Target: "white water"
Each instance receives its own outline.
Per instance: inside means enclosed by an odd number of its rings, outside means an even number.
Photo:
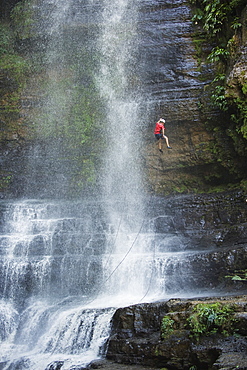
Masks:
[[[150,249],[154,244],[155,235],[149,231],[144,232],[134,227],[132,231],[124,216],[116,218],[118,226],[115,230],[112,224],[104,225],[105,218],[96,217],[94,207],[98,210],[99,204],[34,201],[11,202],[1,204],[4,223],[2,234],[6,242],[2,253],[0,279],[4,284],[1,292],[2,300],[0,304],[1,342],[0,363],[6,363],[5,369],[27,369],[44,370],[55,361],[63,361],[63,369],[69,369],[77,365],[83,366],[91,361],[100,357],[104,352],[104,344],[109,335],[111,318],[117,307],[148,300],[165,296],[163,272],[164,260],[159,261]],[[104,240],[105,254],[95,255],[102,240]],[[21,311],[21,304],[25,301],[25,309]],[[154,265],[159,265],[154,274]],[[95,224],[101,225],[95,230]],[[99,273],[100,279],[96,280]]]
[[[142,130],[140,125],[144,124],[140,115],[140,111],[141,98],[138,89],[133,89],[132,85],[137,71],[137,62],[135,59],[135,54],[138,49],[138,36],[136,27],[138,18],[138,6],[135,2],[128,0],[114,1],[104,1],[104,10],[102,16],[100,34],[98,42],[98,47],[100,58],[100,69],[97,78],[99,89],[102,99],[106,102],[107,110],[107,129],[108,145],[105,157],[105,161],[103,177],[104,195],[107,201],[119,201],[126,207],[122,212],[132,212],[136,211],[137,215],[142,216],[143,190],[142,182],[143,184],[142,174],[140,166],[140,150],[142,138],[141,135]],[[116,214],[113,214],[114,223],[116,223],[115,218]],[[138,220],[138,216],[133,218]]]
[[[22,314],[19,321],[14,320],[12,331],[1,344],[1,362],[6,362],[6,369],[10,367],[14,369],[29,369],[42,370],[47,368],[52,362],[63,361],[63,369],[69,369],[73,366],[79,365],[84,366],[101,355],[100,350],[108,337],[110,326],[110,320],[115,310],[114,308],[103,309],[80,307],[73,307],[69,309],[65,304],[46,305],[44,301],[35,301],[35,303],[27,308]],[[14,336],[15,331],[16,337],[15,341],[11,340]],[[9,318],[5,314],[4,319]],[[8,316],[10,311],[8,308]]]
[[[135,56],[138,46],[138,34],[136,26],[138,19],[138,3],[131,0],[101,0],[102,13],[93,19],[99,26],[99,37],[95,43],[99,60],[99,69],[95,79],[107,112],[104,126],[108,144],[103,159],[104,166],[101,171],[102,183],[102,203],[84,201],[76,203],[36,201],[23,201],[3,204],[2,257],[1,266],[2,301],[0,306],[1,320],[1,346],[0,363],[3,370],[46,370],[55,361],[63,361],[62,370],[80,367],[101,356],[110,331],[110,320],[117,307],[166,296],[166,267],[171,264],[170,254],[164,255],[167,249],[152,232],[152,222],[145,219],[145,203],[140,155],[142,118],[140,114],[141,99],[135,84],[136,63]],[[66,24],[72,1],[45,0],[43,4],[50,9],[46,32],[52,39],[47,56],[50,65],[59,64],[56,58],[56,47],[59,43],[59,33]],[[53,115],[61,124],[71,97],[64,91],[59,90],[52,94],[45,114]],[[175,234],[166,239],[169,245],[174,244],[179,250],[180,240]],[[91,12],[91,8],[97,5],[97,0],[89,0],[87,4],[87,11]],[[35,155],[30,162],[30,169],[36,169],[37,164]],[[181,263],[178,256],[178,260],[173,270]],[[56,190],[60,192],[62,181]],[[48,73],[55,73],[51,67]]]

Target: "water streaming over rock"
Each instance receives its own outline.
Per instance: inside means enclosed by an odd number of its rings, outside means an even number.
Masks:
[[[118,306],[141,298],[146,290],[144,265],[142,279],[135,272],[143,251],[142,242],[136,243],[137,235],[141,233],[143,217],[142,181],[140,175],[140,160],[138,152],[140,140],[136,140],[134,123],[138,121],[139,96],[131,86],[130,82],[134,74],[134,53],[138,49],[136,28],[138,12],[137,6],[131,0],[99,2],[92,0],[82,2],[67,0],[59,2],[47,0],[35,3],[36,31],[45,50],[43,63],[46,67],[47,82],[38,116],[34,118],[34,135],[41,137],[31,148],[25,170],[25,197],[34,196],[38,199],[1,203],[1,270],[0,274],[1,290],[1,369],[31,369],[40,370],[56,368],[68,369],[85,365],[102,354],[109,331],[111,317]],[[101,171],[101,200],[82,200],[78,202],[37,200],[40,198],[62,198],[70,189],[69,179],[75,170],[69,157],[78,155],[72,146],[64,142],[63,136],[69,129],[76,138],[75,126],[66,127],[67,116],[75,104],[73,84],[78,87],[78,81],[73,80],[70,68],[70,53],[78,58],[77,76],[84,86],[91,83],[85,79],[93,78],[106,111],[104,128],[107,136],[107,148],[103,153],[103,167]],[[77,49],[85,51],[87,61],[96,57],[98,66],[91,77],[83,70],[85,60],[79,60]],[[67,75],[67,80],[61,84],[61,76]],[[134,243],[136,252],[131,254]],[[99,138],[95,135],[95,146]]]
[[[43,37],[46,50],[44,62],[49,80],[40,115],[34,122],[34,130],[40,131],[43,141],[32,146],[25,170],[25,194],[30,200],[2,201],[0,207],[1,218],[0,303],[1,346],[0,367],[5,370],[21,370],[78,369],[104,353],[104,346],[110,330],[110,320],[116,308],[122,305],[159,298],[164,298],[172,294],[188,292],[195,279],[189,268],[190,261],[197,258],[184,257],[184,244],[168,216],[163,216],[163,222],[167,227],[166,231],[154,233],[157,220],[154,212],[150,212],[150,202],[144,195],[143,178],[141,164],[141,131],[143,104],[141,90],[140,72],[145,70],[145,63],[138,64],[140,37],[140,2],[129,0],[66,0],[60,1],[47,0],[34,2],[39,25],[38,31]],[[72,80],[68,62],[73,58],[77,58],[78,69],[77,77],[84,87],[94,81],[101,102],[104,107],[104,134],[107,144],[102,153],[102,167],[98,169],[100,173],[100,196],[72,201],[60,200],[72,188],[68,180],[79,166],[69,160],[69,156],[78,157],[76,126],[66,127],[65,119],[74,106],[80,107],[73,99],[73,86],[79,82]],[[93,65],[88,76],[81,58],[82,54],[87,56],[87,63]],[[72,138],[67,147],[61,137],[71,129]],[[95,140],[88,148],[96,147],[101,124],[99,120]],[[65,73],[68,78],[65,85],[60,85],[59,75]],[[72,54],[75,49],[85,50],[80,54]]]

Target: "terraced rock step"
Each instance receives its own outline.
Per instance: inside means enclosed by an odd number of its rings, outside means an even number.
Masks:
[[[109,340],[109,345],[107,355],[108,359],[119,363],[130,364],[135,364],[159,368],[163,368],[177,370],[188,370],[192,368],[200,370],[237,369],[247,369],[247,295],[234,297],[228,296],[213,298],[187,299],[172,299],[168,301],[130,306],[125,308],[118,309],[113,318],[113,325],[112,334]],[[198,337],[193,336],[193,333],[188,325],[188,318],[194,313],[193,309],[197,304],[202,303],[209,305],[218,302],[224,307],[231,307],[233,311],[232,331],[228,333],[224,334],[219,331],[214,334],[210,333],[203,334]],[[169,317],[173,322],[173,330],[162,338],[161,333],[161,323],[164,316]]]

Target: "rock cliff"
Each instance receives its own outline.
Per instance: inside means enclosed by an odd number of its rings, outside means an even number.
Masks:
[[[215,67],[204,60],[198,60],[198,44],[195,35],[201,31],[192,21],[193,12],[190,4],[186,0],[164,1],[153,0],[140,3],[138,27],[139,37],[139,64],[135,78],[140,83],[145,103],[142,108],[145,121],[141,126],[144,133],[142,155],[147,190],[161,195],[192,192],[202,192],[213,191],[217,187],[238,187],[246,173],[243,149],[241,155],[232,149],[232,143],[223,130],[215,134],[214,120],[224,122],[226,116],[210,104],[208,87],[215,75]],[[40,75],[26,78],[25,84],[12,75],[14,63],[10,69],[1,66],[0,82],[1,156],[0,185],[1,196],[20,196],[24,190],[20,185],[23,181],[27,152],[32,142],[32,129],[29,124],[42,104],[42,92],[38,97],[36,89],[45,76]],[[246,45],[246,7],[242,13],[242,27],[241,36],[238,41],[236,54],[240,56],[230,63],[228,73],[228,94],[232,96],[243,94],[243,87],[246,82],[246,65],[245,61]],[[32,40],[26,39],[15,43],[15,52],[20,53],[24,60],[16,59],[17,67],[27,58],[32,61],[42,53],[47,40]],[[166,133],[173,149],[168,151],[165,149],[163,154],[159,153],[153,135],[154,123],[161,115],[167,119]],[[221,144],[221,158],[219,161],[218,152],[212,149],[216,141],[216,135]],[[8,18],[10,3],[2,4],[8,8],[1,16]],[[238,170],[237,174],[231,169],[235,166]],[[209,44],[202,47],[207,50]],[[226,159],[223,164],[222,156]],[[89,78],[85,75],[85,82]],[[26,89],[22,88],[26,83]],[[231,162],[231,168],[227,165]]]
[[[107,354],[107,358],[116,362],[130,364],[139,364],[152,367],[177,370],[202,369],[210,369],[214,370],[219,369],[239,369],[243,370],[247,369],[246,358],[247,360],[247,343],[246,339],[247,329],[247,305],[247,301],[246,296],[236,297],[228,297],[211,298],[191,299],[171,299],[168,301],[149,304],[141,304],[124,308],[118,309],[113,317],[112,328],[112,334],[109,340]],[[199,339],[193,338],[192,331],[188,324],[188,320],[195,310],[201,304],[209,309],[217,302],[221,308],[226,307],[232,307],[234,320],[233,328],[237,335],[219,333],[211,334],[205,333],[201,335]],[[173,327],[166,335],[161,335],[161,325],[163,317],[170,319],[172,323]],[[222,309],[221,316],[224,314]]]
[[[147,82],[153,104],[153,114],[150,118],[150,122],[162,115],[167,121],[166,133],[170,140],[172,151],[165,148],[163,154],[159,153],[155,140],[150,138],[153,126],[149,125],[147,145],[144,150],[144,163],[146,167],[148,183],[153,191],[161,194],[192,191],[207,191],[228,184],[228,188],[241,180],[229,167],[229,162],[234,162],[236,169],[243,160],[232,148],[232,143],[225,131],[227,127],[227,116],[211,105],[209,94],[209,85],[216,73],[214,66],[203,59],[199,61],[197,55],[197,41],[195,35],[198,30],[192,22],[192,10],[186,1],[180,1],[175,3],[167,2],[151,7],[147,17],[147,24],[154,26],[150,28],[151,37],[146,41],[147,54],[151,49],[150,78]],[[243,87],[246,82],[246,7],[242,13],[242,34],[235,46],[237,49],[234,54],[235,61],[230,61],[228,69],[228,94],[243,96]],[[220,130],[214,122],[223,122]],[[222,152],[221,156],[218,154],[219,147]]]

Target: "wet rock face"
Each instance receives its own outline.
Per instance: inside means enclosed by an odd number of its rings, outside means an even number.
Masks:
[[[139,27],[142,35],[141,44],[141,58],[142,76],[145,87],[144,94],[147,94],[149,100],[156,110],[156,114],[163,114],[167,117],[168,122],[180,122],[186,120],[192,121],[192,114],[194,120],[199,120],[199,111],[197,105],[198,99],[204,84],[200,80],[200,74],[197,63],[194,57],[195,51],[192,40],[192,35],[194,31],[193,24],[191,20],[192,16],[190,7],[186,1],[182,0],[172,1],[166,0],[161,2],[156,0],[143,2],[140,9],[140,23]],[[157,107],[160,111],[157,113]]]
[[[153,198],[150,210],[150,218],[153,218],[153,227],[156,234],[156,250],[172,252],[172,258],[166,271],[168,277],[166,287],[167,294],[173,294],[179,290],[186,291],[189,286],[201,291],[200,287],[215,289],[226,289],[226,292],[246,289],[246,282],[234,281],[225,277],[240,270],[246,269],[247,263],[247,206],[244,192],[228,192],[211,195],[183,196],[168,198]],[[172,235],[175,242],[164,243]],[[178,258],[183,251],[183,258]],[[178,244],[176,238],[179,234],[179,240]]]
[[[246,94],[243,93],[243,87],[247,82],[247,69],[246,65],[247,51],[247,46],[241,48],[239,52],[239,56],[230,73],[227,82],[228,88],[227,86],[226,94],[229,96],[236,98],[246,98]]]
[[[181,232],[185,238],[184,243],[188,237],[188,248],[210,249],[215,248],[239,247],[244,245],[247,241],[247,233],[246,229],[247,215],[247,208],[246,195],[242,191],[226,192],[217,194],[207,195],[181,196],[164,199],[158,198],[155,207],[156,216],[155,223],[155,228],[156,232],[166,232],[170,230]]]
[[[213,71],[207,66],[202,63],[199,67],[195,56],[196,52],[193,40],[195,30],[192,20],[192,11],[187,1],[179,0],[174,2],[168,1],[146,1],[142,9],[142,20],[141,24],[142,30],[142,51],[141,60],[145,68],[143,75],[144,93],[147,97],[149,115],[146,134],[147,144],[145,148],[145,168],[149,185],[157,193],[161,194],[179,191],[183,192],[186,188],[195,189],[206,189],[205,176],[212,174],[212,156],[209,149],[209,145],[213,138],[205,125],[205,120],[199,108],[205,93],[204,87],[212,79]],[[166,119],[166,134],[169,138],[172,149],[168,151],[164,142],[164,153],[160,155],[153,134],[155,121],[160,115]]]
[[[183,1],[170,2],[166,1],[161,3],[157,1],[152,5],[146,6],[149,11],[143,16],[147,21],[147,36],[144,35],[148,71],[146,75],[145,90],[149,92],[150,102],[150,115],[147,136],[147,145],[145,149],[145,163],[148,182],[152,190],[158,194],[183,193],[190,191],[206,192],[213,187],[235,182],[236,178],[224,163],[219,163],[211,148],[215,145],[213,127],[215,122],[222,122],[224,127],[225,117],[211,104],[209,84],[214,78],[216,73],[209,65],[196,63],[195,36],[197,31],[191,21],[192,16],[189,4]],[[243,87],[246,83],[246,9],[242,13],[243,35],[242,40],[237,43],[237,61],[229,72],[227,96],[246,98]],[[166,133],[173,149],[168,151],[164,143],[164,153],[160,154],[155,140],[151,138],[153,128],[158,115],[166,117]],[[221,150],[226,155],[231,142],[222,131],[219,135],[222,141]],[[237,153],[233,149],[230,155],[232,160],[239,164],[239,174],[243,173]],[[208,107],[202,110],[202,106]]]
[[[216,301],[208,298],[197,300],[186,300],[174,299],[164,302],[137,305],[119,309],[115,313],[112,324],[113,326],[107,353],[107,358],[120,363],[139,364],[161,368],[187,370],[194,366],[199,369],[229,369],[237,368],[246,369],[247,342],[246,337],[246,321],[247,299],[245,295],[241,297],[221,297],[216,300],[222,303],[234,306],[236,320],[234,329],[238,329],[239,337],[218,335],[204,336],[198,341],[192,340],[187,324],[187,320],[192,311],[194,306],[198,303],[212,303]],[[161,321],[165,314],[173,318],[176,329],[162,340],[160,333]]]
[[[199,104],[205,85],[208,81],[210,73],[204,65],[199,72],[196,59],[194,58],[195,50],[192,39],[194,28],[191,18],[192,16],[189,4],[184,0],[169,1],[147,0],[141,2],[139,6],[139,18],[137,25],[139,48],[133,69],[137,75],[135,77],[142,90],[144,105],[143,109],[145,118],[143,126],[147,140],[145,144],[145,169],[151,187],[158,193],[162,193],[166,190],[172,191],[179,181],[185,183],[185,177],[196,179],[202,177],[205,172],[204,162],[209,160],[210,154],[207,148],[208,143],[212,138],[205,128],[201,116]],[[5,152],[4,169],[13,169],[13,178],[15,182],[9,192],[15,192],[14,196],[20,196],[23,190],[18,183],[24,183],[26,176],[23,163],[17,162],[13,152],[13,147],[22,145],[24,160],[29,153],[24,153],[25,142],[31,133],[15,131],[20,135],[8,144],[10,148],[9,153]],[[164,115],[167,120],[167,132],[174,150],[159,157],[153,136],[153,126],[159,115]],[[22,108],[25,116],[30,119],[32,115],[32,107],[39,106],[43,101],[37,101],[36,94],[32,92],[32,85],[22,97]],[[29,190],[33,188],[32,184],[33,180],[31,176],[25,183],[25,189]],[[88,10],[82,9],[80,4],[79,13],[81,18],[80,22],[84,22],[85,15]],[[92,44],[96,38],[91,39],[85,35],[80,36],[85,38],[83,45]],[[54,171],[61,179],[60,164],[54,167]],[[34,153],[37,161],[41,155],[41,165],[43,158],[42,151]],[[42,179],[50,180],[43,169]],[[95,4],[96,14],[102,10]],[[180,169],[186,168],[185,175]],[[20,167],[23,175],[17,172]],[[3,189],[3,198],[7,189]],[[167,182],[166,172],[170,178]],[[79,30],[73,30],[74,35]],[[204,166],[198,170],[198,166]],[[36,49],[32,49],[33,54]],[[54,156],[56,151],[54,147]]]
[[[228,76],[226,88],[226,96],[243,99],[246,99],[246,92],[244,88],[247,82],[247,68],[246,64],[247,52],[247,6],[246,6],[242,13],[241,20],[242,26],[243,24],[242,31],[242,42],[240,45],[240,41],[236,39],[235,41],[238,46],[238,51],[236,59],[234,63]]]

